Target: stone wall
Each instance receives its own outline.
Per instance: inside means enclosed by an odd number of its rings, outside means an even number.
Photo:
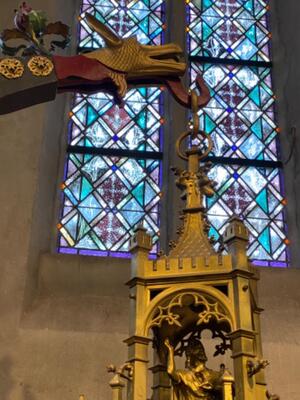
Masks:
[[[19,320],[7,327],[10,314],[7,309],[2,315],[1,326],[6,328],[1,336],[0,377],[0,395],[2,400],[43,400],[61,398],[68,400],[78,399],[79,394],[84,392],[89,400],[110,399],[109,376],[106,371],[106,366],[112,362],[119,366],[126,358],[126,345],[122,342],[128,335],[128,315],[129,307],[128,290],[124,284],[129,278],[129,260],[109,259],[43,254],[40,261],[39,288],[35,298]],[[262,318],[262,331],[264,355],[271,363],[266,370],[268,386],[271,391],[280,394],[282,399],[297,400],[300,380],[300,371],[297,367],[300,354],[299,334],[300,330],[300,293],[298,289],[300,270],[287,270],[262,269],[259,289],[261,306],[265,308]],[[216,369],[220,363],[225,361],[227,366],[231,364],[228,356],[209,360],[208,366]],[[15,303],[13,295],[11,295],[10,305]],[[10,287],[6,288],[11,293]],[[207,340],[204,345],[209,345]]]

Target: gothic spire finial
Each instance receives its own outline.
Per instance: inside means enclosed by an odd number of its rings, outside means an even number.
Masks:
[[[203,203],[203,196],[205,195],[210,197],[214,195],[214,190],[215,182],[211,181],[207,175],[210,165],[204,160],[210,152],[212,148],[212,142],[210,137],[204,132],[199,129],[199,122],[197,102],[197,96],[193,90],[191,94],[192,101],[193,125],[193,129],[185,132],[180,136],[176,144],[177,155],[188,162],[188,166],[187,170],[181,170],[177,168],[172,168],[177,177],[176,184],[182,191],[181,198],[186,201],[186,206],[183,211],[185,216],[183,229],[178,241],[175,244],[170,252],[170,257],[183,256],[191,257],[196,256],[207,256],[215,253],[209,240],[207,234],[207,224],[205,210]],[[183,152],[181,149],[182,142],[189,137],[191,142],[191,147]]]

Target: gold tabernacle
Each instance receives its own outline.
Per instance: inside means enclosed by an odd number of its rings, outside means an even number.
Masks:
[[[205,209],[203,205],[203,196],[213,196],[215,183],[208,178],[210,166],[205,160],[211,149],[211,140],[204,132],[198,131],[199,123],[196,106],[197,99],[193,92],[192,101],[194,128],[182,134],[177,143],[177,155],[188,161],[188,167],[185,171],[174,167],[177,185],[181,191],[186,204],[183,210],[183,224],[178,240],[171,243],[171,249],[168,255],[161,255],[157,260],[150,260],[148,256],[152,246],[151,238],[142,225],[137,227],[131,241],[132,262],[131,269],[131,279],[128,283],[130,291],[130,335],[126,342],[128,346],[128,359],[122,368],[108,368],[115,375],[110,383],[113,392],[112,400],[125,400],[124,390],[126,386],[128,400],[147,400],[147,386],[149,355],[149,349],[153,347],[153,356],[154,364],[151,368],[153,385],[151,399],[156,400],[262,400],[278,398],[267,391],[264,370],[269,361],[263,360],[260,327],[260,314],[262,310],[258,304],[257,291],[258,271],[248,260],[246,253],[248,242],[248,230],[237,216],[231,217],[223,236],[223,244],[216,250],[214,241],[208,238],[208,223]],[[204,330],[210,330],[213,338],[218,338],[221,342],[216,346],[215,357],[230,351],[233,362],[233,372],[229,371],[223,363],[217,371],[207,367],[208,360],[201,339]],[[185,369],[177,368],[175,358],[185,356]],[[188,138],[190,145],[186,151],[181,150],[183,141]],[[228,254],[224,254],[224,245]]]

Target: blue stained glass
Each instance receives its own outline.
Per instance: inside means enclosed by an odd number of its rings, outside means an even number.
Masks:
[[[128,211],[124,210],[123,209],[122,214],[126,219],[131,226],[138,224],[142,219],[144,215],[144,213],[143,212],[139,212],[132,210],[134,211]]]
[[[278,157],[277,150],[277,136],[275,122],[269,116],[269,111],[273,114],[274,98],[271,86],[270,69],[244,66],[234,66],[210,63],[202,65],[193,62],[191,73],[193,82],[196,77],[197,73],[201,73],[211,90],[211,101],[200,113],[201,128],[211,135],[214,145],[213,153],[217,156],[268,160],[277,161]]]
[[[263,210],[264,211],[267,213],[268,213],[268,205],[267,192],[266,190],[262,190],[260,194],[256,197],[256,201]]]
[[[157,207],[159,202],[159,175],[160,163],[155,160],[134,160],[126,158],[92,156],[92,157],[80,156],[77,168],[65,183],[65,204],[71,196],[71,202],[65,210],[64,216],[61,222],[60,241],[63,252],[66,247],[65,241],[70,246],[77,249],[83,249],[84,244],[88,245],[86,249],[115,251],[119,250],[127,251],[132,229],[137,222],[144,220],[157,243],[158,237],[158,211]],[[95,173],[88,174],[83,178],[77,178],[78,174],[89,169],[91,165],[99,165],[102,172],[98,174],[98,169],[92,169]],[[115,171],[109,169],[102,170],[104,165],[117,167]],[[76,197],[72,194],[71,189],[76,192]],[[99,242],[95,240],[98,236]]]
[[[128,37],[136,35],[139,41],[144,44],[154,43],[158,44],[157,39],[159,40],[163,30],[163,1],[149,2],[148,0],[138,1],[132,1],[128,2],[123,0],[119,2],[112,0],[88,1],[84,0],[83,2],[81,15],[82,19],[80,23],[79,43],[80,47],[97,48],[103,46],[103,40],[96,34],[94,34],[84,20],[84,13],[88,12],[94,15],[100,20],[111,27],[117,34],[123,37]]]
[[[143,208],[140,206],[135,198],[132,198],[130,201],[125,204],[122,208],[122,210],[131,211],[129,212],[136,211],[144,213],[143,212]]]
[[[274,100],[269,69],[265,68],[226,65],[226,59],[261,61],[269,61],[269,33],[267,29],[266,18],[267,3],[262,0],[245,1],[219,0],[191,0],[189,4],[189,38],[190,54],[224,59],[224,65],[211,63],[200,65],[193,63],[191,73],[193,82],[197,73],[201,73],[211,90],[212,99],[200,113],[201,128],[211,135],[214,144],[213,155],[232,158],[232,165],[214,165],[211,172],[211,178],[218,182],[216,194],[213,198],[205,200],[211,225],[209,234],[217,237],[223,233],[229,217],[234,213],[242,217],[251,234],[248,254],[252,260],[264,260],[267,266],[275,262],[285,266],[288,258],[285,245],[284,220],[280,180],[280,171],[274,169],[234,166],[234,158],[245,158],[253,160],[278,160],[273,106]]]
[[[269,61],[269,34],[266,21],[267,6],[266,2],[257,0],[249,2],[242,2],[225,0],[219,1],[197,1],[193,0],[188,3],[190,24],[189,25],[189,37],[191,54],[196,55],[223,58],[230,58],[246,60]]]
[[[230,217],[235,214],[241,217],[250,231],[250,242],[248,254],[251,259],[258,260],[266,260],[269,262],[281,261],[287,264],[287,250],[284,241],[286,237],[284,230],[284,219],[280,180],[280,171],[277,169],[248,167],[233,165],[222,165],[218,164],[214,165],[210,173],[210,178],[214,180],[218,183],[215,196],[210,199],[206,199],[206,206],[208,210],[208,217],[211,225],[210,234],[215,236],[222,235]]]
[[[84,254],[101,255],[115,254],[124,256],[128,250],[128,244],[134,225],[142,220],[154,239],[153,251],[157,251],[158,231],[158,209],[160,186],[160,163],[155,160],[143,161],[143,151],[156,152],[160,151],[160,139],[162,127],[162,98],[160,88],[139,88],[128,92],[125,97],[125,104],[122,109],[115,105],[111,96],[101,93],[90,95],[75,95],[70,122],[69,145],[76,146],[124,150],[136,150],[141,152],[141,160],[116,157],[104,157],[70,153],[67,160],[66,177],[64,184],[64,199],[63,216],[60,223],[59,251]],[[136,1],[120,0],[83,0],[81,14],[79,37],[79,46],[90,49],[104,46],[104,42],[86,23],[84,13],[88,12],[107,25],[120,36],[125,37],[136,35],[139,41],[145,44],[161,44],[164,19],[163,0],[140,0]]]
[[[157,191],[148,184],[146,184],[145,191],[145,203],[147,204],[151,202],[157,195]]]
[[[122,109],[114,104],[110,96],[103,95],[102,98],[91,96],[77,96],[76,104],[72,110],[71,119],[71,145],[88,146],[146,151],[159,151],[161,123],[161,91],[156,88],[148,88],[143,91],[139,90],[132,90],[127,94],[125,107]],[[95,107],[100,107],[96,113]],[[86,126],[86,119],[88,119],[88,123]],[[107,96],[105,101],[103,96]]]
[[[77,234],[77,233],[78,215],[74,215],[76,216],[72,218],[72,219],[65,224],[65,228],[67,229],[69,234],[73,239],[76,238]]]
[[[89,159],[89,156],[86,161],[87,161],[82,169],[82,172],[88,176],[92,182],[94,182],[98,180],[100,176],[101,176],[106,172],[108,167],[107,163],[105,163],[103,159],[99,158],[93,158]]]
[[[87,124],[88,126],[95,122],[96,121],[98,117],[98,113],[95,111],[93,107],[89,106],[88,105],[87,112]]]
[[[235,48],[235,52],[239,58],[244,59],[251,59],[253,55],[257,52],[257,47],[247,38],[246,38]]]
[[[99,214],[99,209],[91,207],[85,207],[81,206],[83,207],[79,207],[80,214],[82,214],[85,219],[88,223],[92,222]]]
[[[136,184],[142,180],[145,176],[145,174],[143,170],[139,164],[134,160],[129,159],[120,169],[126,179],[131,183]]]
[[[270,242],[270,233],[268,228],[267,228],[259,235],[258,240],[259,242],[268,253],[271,251]]]

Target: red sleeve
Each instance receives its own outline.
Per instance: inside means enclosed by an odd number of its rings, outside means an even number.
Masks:
[[[80,55],[68,57],[60,56],[53,56],[53,61],[58,81],[62,81],[69,78],[74,77],[92,81],[100,82],[104,79],[109,78],[109,69],[96,60]]]

